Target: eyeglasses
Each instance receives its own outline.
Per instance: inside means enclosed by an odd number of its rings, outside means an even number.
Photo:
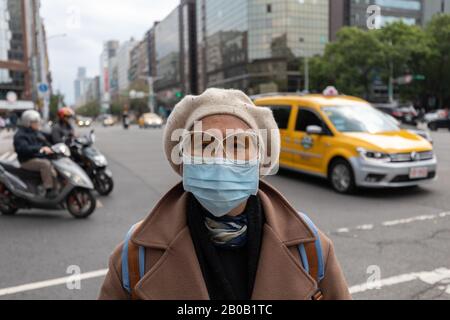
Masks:
[[[206,132],[198,131],[188,133],[183,137],[180,150],[182,155],[185,160],[207,162],[213,159],[225,159],[240,164],[261,160],[261,150],[259,140],[259,136],[253,132],[241,131],[229,135],[224,138],[220,132]]]

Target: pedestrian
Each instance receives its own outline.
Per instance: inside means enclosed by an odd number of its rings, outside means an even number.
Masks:
[[[16,112],[12,112],[9,118],[10,126],[12,130],[12,131],[16,131],[17,127],[18,120],[18,116]]]
[[[277,190],[264,181],[263,177],[274,171],[280,154],[280,134],[272,113],[269,109],[255,106],[243,92],[235,90],[210,89],[200,96],[186,96],[175,108],[168,120],[164,136],[165,153],[170,165],[184,180],[162,198],[147,218],[132,228],[110,258],[109,271],[101,289],[99,299],[106,300],[269,300],[334,300],[351,298],[343,273],[335,254],[332,242],[303,214],[299,213]]]

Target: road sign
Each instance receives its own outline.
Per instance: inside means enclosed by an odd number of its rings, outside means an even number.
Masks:
[[[40,84],[39,84],[38,88],[39,92],[44,94],[48,92],[49,88],[49,87],[46,83],[42,83]]]
[[[427,79],[426,78],[424,75],[419,75],[421,74],[417,75],[414,76],[414,80],[422,81]]]

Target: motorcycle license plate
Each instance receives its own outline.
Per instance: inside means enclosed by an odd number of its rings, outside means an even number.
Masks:
[[[410,171],[410,179],[420,179],[427,178],[428,176],[428,168],[424,168],[418,167],[420,168],[412,168]]]

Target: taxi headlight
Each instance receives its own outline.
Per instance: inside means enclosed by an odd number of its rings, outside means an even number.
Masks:
[[[357,150],[358,152],[364,159],[372,161],[385,162],[385,163],[390,162],[391,162],[391,158],[389,154],[381,152],[367,150],[363,148],[358,148]]]

